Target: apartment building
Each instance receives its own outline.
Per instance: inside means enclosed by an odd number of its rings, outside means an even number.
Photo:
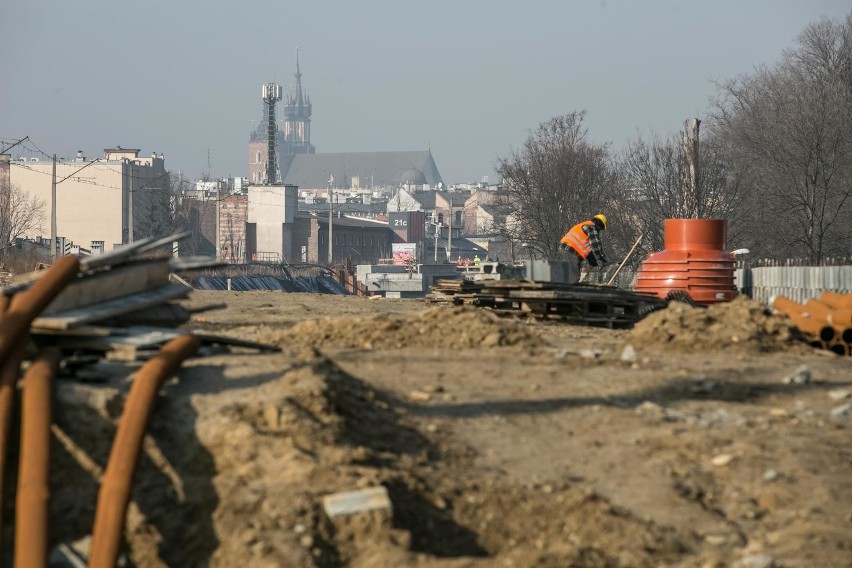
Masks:
[[[140,150],[120,147],[105,149],[103,157],[92,160],[79,152],[74,159],[56,159],[55,212],[57,237],[65,237],[65,242],[90,250],[95,254],[103,253],[144,236],[157,233],[165,220],[156,218],[168,207],[169,176],[165,168],[163,155],[140,156]],[[53,210],[53,161],[48,159],[12,158],[9,164],[9,181],[37,199],[41,203],[42,225],[24,237],[30,238],[50,236]]]

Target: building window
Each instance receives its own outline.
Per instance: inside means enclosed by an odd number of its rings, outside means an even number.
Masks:
[[[261,161],[261,153],[259,150],[256,154],[256,163],[260,163]]]

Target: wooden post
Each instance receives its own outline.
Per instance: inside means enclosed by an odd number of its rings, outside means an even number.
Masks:
[[[685,182],[686,197],[685,201],[687,218],[700,218],[699,210],[701,201],[698,176],[699,166],[699,128],[701,121],[696,118],[692,119],[688,119],[684,122],[683,143],[683,152],[686,166],[685,171],[686,178]]]

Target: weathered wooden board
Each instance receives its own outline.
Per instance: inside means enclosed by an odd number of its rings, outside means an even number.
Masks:
[[[75,279],[51,302],[43,312],[45,316],[104,301],[168,284],[170,269],[167,259],[145,259],[134,263]]]
[[[227,266],[227,262],[212,257],[200,256],[195,256],[191,257],[186,257],[174,258],[170,260],[171,269],[176,272],[207,269],[212,268]]]
[[[170,284],[163,286],[89,305],[49,315],[40,316],[33,321],[32,327],[55,329],[66,329],[117,316],[160,304],[166,301],[187,296],[190,290],[181,285]]]

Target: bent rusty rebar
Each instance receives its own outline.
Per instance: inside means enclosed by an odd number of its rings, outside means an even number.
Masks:
[[[157,394],[163,382],[174,373],[183,361],[195,353],[200,345],[200,339],[191,335],[184,335],[174,339],[162,347],[157,355],[140,368],[132,384],[113,443],[104,477],[98,495],[89,561],[89,568],[113,568],[117,561],[134,472],[142,446],[146,428]]]
[[[33,361],[24,377],[20,453],[18,483],[15,512],[15,568],[33,568],[46,567],[48,555],[50,446],[51,436],[50,426],[52,418],[52,381],[61,359],[61,353],[55,348],[44,349]]]
[[[24,357],[24,341],[20,341],[12,350],[0,366],[0,511],[3,511],[3,492],[8,442],[11,430],[17,384],[21,363]],[[0,566],[4,566],[3,561],[4,539],[3,523],[2,514],[0,514]]]
[[[27,331],[32,322],[69,283],[75,278],[79,271],[79,262],[77,258],[72,256],[66,256],[61,258],[39,279],[29,288],[14,295],[4,316],[0,322],[0,363],[4,360],[13,349],[20,336]]]
[[[38,280],[28,289],[18,293],[10,298],[3,293],[0,307],[5,308],[0,324],[0,510],[2,510],[2,481],[5,469],[7,446],[17,380],[24,348],[26,334],[34,318],[75,278],[79,271],[79,262],[76,257],[68,256],[60,259]],[[2,560],[2,522],[0,522],[0,563]]]

